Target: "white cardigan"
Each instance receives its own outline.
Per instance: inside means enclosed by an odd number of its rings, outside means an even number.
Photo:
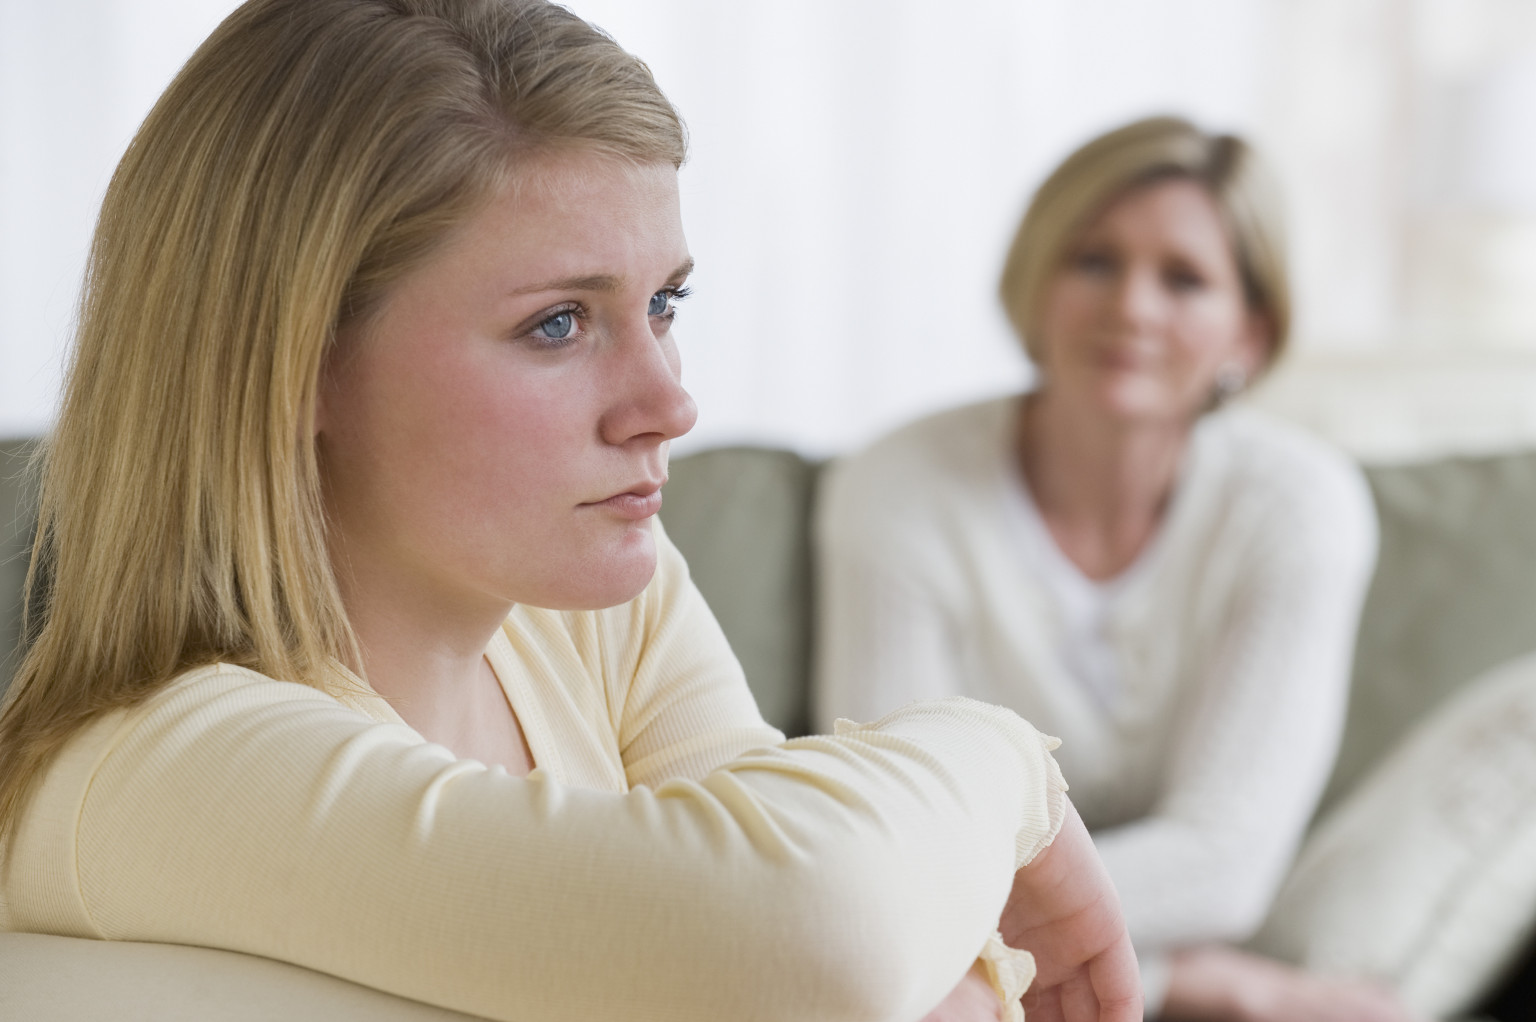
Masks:
[[[1110,706],[1066,670],[1061,604],[1020,524],[1017,505],[1023,484],[1013,467],[1011,438],[1019,400],[1008,398],[950,410],[901,429],[827,472],[818,514],[821,579],[816,713],[823,728],[837,715],[866,720],[913,700],[960,693],[1011,707],[1064,742],[1057,757],[1123,900],[1130,931],[1143,961],[1150,1009],[1160,1000],[1161,954],[1173,948],[1211,940],[1241,940],[1258,927],[1301,837],[1331,768],[1342,726],[1355,629],[1376,553],[1376,524],[1368,490],[1357,468],[1313,438],[1249,412],[1227,410],[1206,416],[1196,427],[1172,504],[1158,534],[1112,596],[1105,635],[1115,654],[1119,689]]]

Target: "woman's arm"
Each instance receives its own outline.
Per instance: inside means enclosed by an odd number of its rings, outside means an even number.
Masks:
[[[103,758],[84,772],[77,831],[78,899],[91,922],[87,936],[197,944],[275,957],[416,999],[498,1019],[917,1019],[954,985],[992,929],[1016,862],[1048,840],[1065,807],[1059,777],[1039,735],[1009,712],[964,700],[910,708],[871,727],[752,752],[696,781],[674,781],[622,795],[566,788],[539,772],[525,780],[454,757],[402,727],[372,723],[312,690],[225,667],[181,682],[93,745]]]
[[[1142,820],[1094,835],[1120,893],[1131,932],[1139,948],[1160,950],[1214,941],[1243,939],[1257,927],[1303,832],[1331,768],[1345,708],[1355,629],[1375,554],[1375,519],[1363,481],[1356,473],[1343,478],[1323,477],[1310,492],[1271,502],[1266,527],[1246,533],[1235,569],[1238,579],[1214,658],[1201,665],[1194,698],[1184,707],[1163,794],[1153,814]]]
[[[610,685],[610,704],[624,706],[619,728],[630,783],[658,784],[670,777],[699,777],[746,750],[783,740],[763,725],[723,635],[688,576],[681,556],[658,532],[659,564],[656,577],[643,599],[605,616],[608,635],[605,647],[621,654],[610,658],[604,672],[610,678],[630,679],[627,684]],[[1003,1001],[1016,1000],[1033,974],[1032,966],[1005,960],[1015,956],[993,939],[974,966],[923,1022],[1013,1022],[1014,1011],[1003,1014]],[[625,645],[624,636],[646,635],[643,649]]]
[[[657,522],[655,535],[658,554],[656,574],[643,593],[628,603],[589,617],[599,631],[593,644],[601,653],[596,671],[602,678],[609,718],[629,784],[655,787],[674,778],[700,779],[750,750],[780,744],[785,737],[763,720],[738,661],[711,610],[691,578],[684,558]]]
[[[836,718],[871,719],[909,702],[964,693],[954,625],[941,606],[940,581],[932,576],[933,558],[945,559],[944,539],[936,523],[912,529],[913,508],[890,509],[897,489],[875,472],[872,479],[857,466],[834,466],[828,470],[819,494],[817,513],[817,621],[812,716],[819,728],[830,730]]]

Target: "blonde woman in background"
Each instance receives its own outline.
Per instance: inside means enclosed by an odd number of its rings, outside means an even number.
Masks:
[[[1115,899],[1041,734],[1009,711],[961,699],[925,705],[829,736],[789,742],[762,722],[724,639],[655,519],[671,441],[694,423],[670,329],[692,262],[680,225],[676,171],[684,156],[682,125],[643,64],[570,13],[543,0],[253,0],[232,13],[183,68],[128,149],[104,200],[63,408],[46,448],[31,589],[34,638],[0,715],[0,930],[205,946],[271,957],[438,1006],[503,1020],[964,1020],[1017,1018],[1025,983],[1041,1017],[1125,1021],[1140,1015],[1134,963]]]
[[[1122,127],[1078,149],[1042,184],[1017,232],[1000,282],[1004,306],[1039,374],[1031,392],[945,412],[901,429],[834,467],[824,485],[819,524],[823,585],[818,710],[821,719],[874,716],[915,700],[964,694],[1012,707],[1065,741],[1058,755],[1124,904],[1151,1008],[1172,1019],[1388,1019],[1400,1016],[1392,996],[1370,984],[1324,980],[1232,948],[1258,928],[1310,818],[1332,764],[1343,718],[1355,627],[1377,547],[1373,509],[1360,472],[1336,452],[1290,428],[1225,404],[1276,360],[1287,341],[1290,305],[1278,210],[1252,150],[1237,137],[1210,135],[1177,118],[1151,118]]]

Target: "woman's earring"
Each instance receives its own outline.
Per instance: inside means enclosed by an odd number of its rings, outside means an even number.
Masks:
[[[1248,380],[1247,373],[1241,364],[1235,360],[1224,363],[1218,370],[1215,379],[1215,399],[1217,404],[1221,404],[1233,398],[1243,390]]]

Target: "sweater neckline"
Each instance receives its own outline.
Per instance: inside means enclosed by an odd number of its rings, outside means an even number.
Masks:
[[[502,625],[498,628],[487,647],[484,655],[507,701],[523,730],[533,762],[531,774],[541,770],[559,779],[557,744],[536,698],[518,684],[519,673],[515,668],[516,655]],[[339,702],[379,723],[396,724],[415,730],[364,678],[338,661],[331,661],[330,668],[341,681],[333,695]]]
[[[1013,448],[1014,427],[1027,392],[1005,402],[997,423],[1001,442],[997,453],[1003,463],[1004,499],[1012,519],[1020,523],[1057,571],[1076,587],[1110,603],[1119,603],[1123,594],[1141,587],[1168,555],[1198,502],[1193,496],[1208,476],[1206,469],[1212,458],[1211,448],[1218,412],[1210,413],[1196,422],[1180,464],[1169,504],[1149,541],[1144,545],[1130,565],[1111,578],[1099,580],[1088,576],[1060,547],[1045,520],[1026,479],[1018,467]]]

